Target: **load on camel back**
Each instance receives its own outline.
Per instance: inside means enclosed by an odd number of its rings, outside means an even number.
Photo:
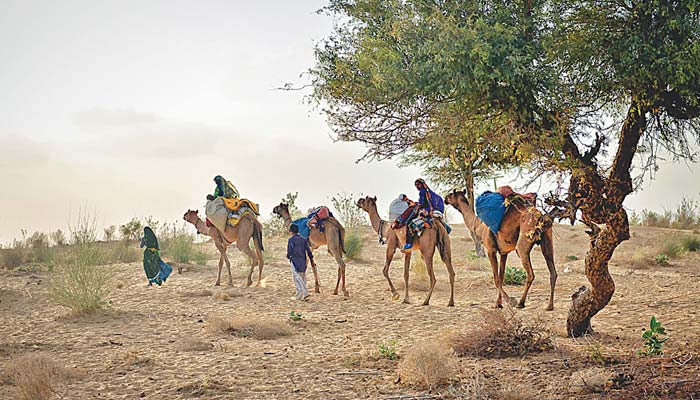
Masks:
[[[495,234],[499,231],[501,223],[509,206],[513,206],[519,209],[525,210],[535,206],[537,194],[533,192],[523,194],[517,193],[509,186],[500,186],[495,192],[487,191],[478,196],[475,202],[476,215],[486,224],[491,231]]]
[[[227,224],[234,227],[238,224],[245,215],[249,214],[259,216],[259,205],[245,198],[241,198],[237,189],[230,181],[226,180],[218,174],[214,179],[216,184],[216,188],[213,195],[208,195],[205,209],[207,226],[215,226],[219,231],[224,232]]]
[[[327,206],[318,206],[307,211],[307,216],[293,221],[292,224],[298,226],[300,235],[305,238],[308,239],[312,228],[317,227],[319,228],[320,232],[325,232],[324,223],[327,219],[334,216]]]

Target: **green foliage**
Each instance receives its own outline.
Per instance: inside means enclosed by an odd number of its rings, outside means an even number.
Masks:
[[[117,229],[115,225],[112,225],[104,229],[104,240],[107,241],[112,241],[116,239],[116,229]]]
[[[669,258],[674,259],[678,258],[684,253],[685,249],[684,250],[682,239],[675,237],[666,241],[663,245],[660,252],[668,256]]]
[[[694,236],[687,236],[682,239],[681,245],[682,247],[685,251],[694,252],[700,251],[700,237]]]
[[[119,226],[119,231],[122,239],[126,241],[138,241],[142,234],[143,226],[141,222],[136,218],[132,218],[131,221]]]
[[[476,251],[477,250],[469,250],[467,253],[467,259],[471,261],[478,260],[482,257],[479,257]]]
[[[378,350],[380,357],[391,360],[396,360],[397,356],[396,352],[397,340],[390,340],[389,342],[378,344]]]
[[[659,355],[663,354],[663,345],[668,339],[665,329],[660,322],[656,320],[655,315],[651,319],[649,329],[643,333],[642,337],[644,349],[639,352],[640,354],[649,355]]]
[[[264,236],[268,235],[274,237],[285,236],[289,234],[282,218],[271,212],[269,219],[263,221]],[[289,210],[292,220],[300,218],[304,216],[303,212],[297,207],[296,202],[298,196],[298,192],[293,193],[288,193],[282,198],[281,202],[288,205]]]
[[[357,195],[343,193],[338,193],[331,198],[331,202],[334,214],[340,219],[345,228],[355,228],[363,226],[367,226],[367,221],[365,212],[361,209],[357,207],[355,199],[366,197],[361,193]]]
[[[669,259],[669,258],[666,254],[662,253],[656,255],[654,259],[655,263],[663,266],[668,265]]]
[[[348,260],[358,259],[361,255],[364,248],[364,243],[361,237],[357,231],[353,229],[354,230],[348,230],[345,236],[344,246],[346,251],[346,256]]]
[[[205,264],[207,259],[207,254],[197,248],[194,243],[194,235],[187,232],[187,227],[174,225],[171,227],[164,225],[159,239],[161,248],[161,253],[163,257],[176,262],[185,263],[190,263],[194,262],[199,265]]]
[[[294,310],[291,310],[289,314],[289,319],[293,321],[299,321],[303,318],[301,313]]]
[[[568,261],[573,261],[578,260],[578,257],[575,255],[568,255],[564,258]]]
[[[511,266],[507,266],[505,271],[504,284],[509,285],[521,285],[525,282],[526,278],[526,273],[524,269],[516,267]]]
[[[77,314],[82,314],[94,312],[109,304],[106,298],[109,293],[109,282],[111,278],[110,270],[105,267],[95,267],[103,261],[98,247],[90,244],[73,245],[67,252],[67,257],[58,268],[58,272],[52,278],[50,289],[52,299],[58,304],[68,308]]]
[[[66,239],[65,235],[62,230],[59,229],[51,233],[50,236],[51,240],[55,246],[59,246],[60,247],[65,246],[67,242]]]

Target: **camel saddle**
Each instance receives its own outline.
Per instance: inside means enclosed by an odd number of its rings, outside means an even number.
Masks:
[[[226,198],[220,197],[223,201],[225,205],[230,211],[235,212],[239,210],[240,208],[245,207],[249,208],[255,215],[259,215],[259,208],[257,204],[247,199],[241,198]]]

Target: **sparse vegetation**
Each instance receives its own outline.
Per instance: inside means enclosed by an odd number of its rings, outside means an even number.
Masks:
[[[347,259],[351,260],[358,259],[361,255],[364,247],[364,243],[360,235],[355,229],[351,229],[346,234],[344,243],[346,254]]]
[[[274,237],[282,237],[289,234],[282,218],[273,213],[271,213],[268,219],[262,221],[264,234]],[[303,217],[304,213],[297,207],[296,202],[298,196],[298,192],[293,193],[287,193],[281,200],[281,202],[287,204],[289,209],[290,215],[293,220]]]
[[[405,356],[404,355],[397,369],[402,382],[407,384],[411,384],[431,387],[446,384],[456,379],[458,370],[458,360],[452,349],[439,342],[432,342],[412,346]]]
[[[103,234],[104,232],[104,240],[110,242],[108,241],[112,241],[116,239],[116,229],[117,229],[115,225],[112,225],[104,229]]]
[[[205,264],[208,257],[206,253],[198,249],[194,243],[194,236],[186,231],[185,227],[178,227],[175,225],[168,229],[164,228],[160,238],[161,252],[163,256],[176,262],[189,264],[193,262],[199,265]]]
[[[363,210],[362,210],[356,206],[355,199],[365,197],[363,193],[357,194],[338,193],[330,199],[333,208],[334,214],[337,214],[338,219],[343,223],[344,227],[350,229],[368,225],[366,215]]]
[[[575,255],[568,255],[564,258],[568,261],[574,261],[578,260],[578,257]]]
[[[143,224],[136,218],[132,218],[132,220],[122,225],[120,225],[119,230],[122,240],[127,241],[138,241],[142,234]]]
[[[47,356],[42,354],[28,354],[11,360],[7,370],[7,374],[15,389],[16,398],[20,400],[45,400],[49,399],[56,393],[58,385],[65,379],[70,377],[69,372],[58,363]]]
[[[650,321],[650,325],[648,330],[644,332],[642,336],[644,349],[640,351],[640,354],[649,355],[659,355],[663,354],[663,345],[668,339],[665,329],[659,321],[657,321],[655,316],[653,316]]]
[[[291,310],[289,314],[289,319],[293,321],[299,321],[303,318],[301,313],[294,310]]]
[[[700,251],[700,237],[694,236],[685,236],[681,241],[681,245],[684,250],[690,252],[695,252]]]
[[[58,304],[71,309],[74,314],[83,314],[95,312],[108,304],[106,297],[109,293],[109,281],[111,276],[110,269],[96,266],[104,263],[103,256],[99,248],[93,244],[73,245],[68,252],[67,257],[59,267],[57,272],[52,278],[50,289],[52,299]]]
[[[511,266],[507,266],[505,272],[504,280],[504,284],[509,285],[522,285],[525,281],[526,277],[526,273],[524,269],[516,267]]]
[[[489,310],[483,312],[483,321],[480,326],[475,326],[465,332],[453,335],[450,339],[453,350],[460,356],[473,356],[489,358],[501,358],[513,356],[523,356],[527,354],[546,351],[553,348],[553,343],[550,335],[539,322],[525,324],[521,318],[510,310]]]
[[[209,318],[206,322],[205,329],[208,333],[218,335],[225,334],[233,336],[252,338],[260,340],[269,340],[291,335],[293,333],[289,325],[279,321],[262,319],[253,317],[251,318],[238,317],[230,318],[223,318],[214,316]]]
[[[380,357],[386,359],[391,360],[395,360],[397,357],[396,349],[397,341],[395,340],[391,340],[389,341],[378,345],[378,350]]]
[[[683,198],[674,210],[665,210],[661,213],[645,209],[641,211],[641,216],[635,212],[632,213],[630,219],[630,225],[638,225],[652,227],[683,229],[692,229],[700,227],[700,207],[697,201],[687,198]]]
[[[669,261],[669,257],[665,254],[663,253],[659,253],[661,254],[656,255],[654,259],[655,263],[658,265],[664,266],[668,265]]]

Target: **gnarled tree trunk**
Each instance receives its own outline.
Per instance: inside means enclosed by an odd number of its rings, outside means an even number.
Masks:
[[[590,246],[585,261],[585,273],[592,288],[582,287],[572,295],[572,303],[567,320],[567,333],[575,337],[591,332],[590,319],[608,304],[615,291],[615,285],[608,269],[608,263],[618,245],[630,237],[627,215],[623,207],[623,202],[627,195],[632,192],[631,165],[637,146],[646,125],[646,109],[640,100],[633,98],[620,135],[617,153],[609,177],[603,177],[595,164],[590,161],[595,155],[599,146],[583,156],[569,146],[569,154],[584,164],[573,171],[569,195],[569,202],[582,211],[582,219],[591,229],[587,232],[590,236]]]

